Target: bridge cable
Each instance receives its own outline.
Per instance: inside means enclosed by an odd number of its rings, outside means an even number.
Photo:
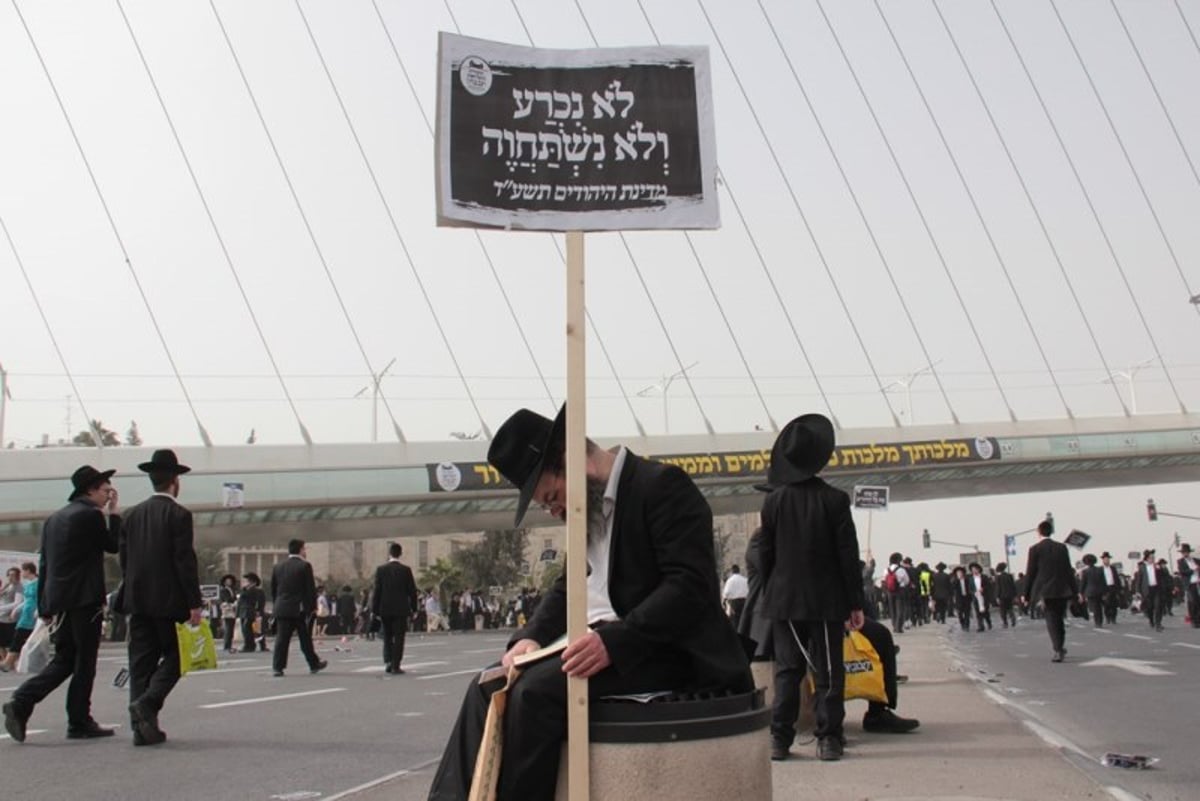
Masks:
[[[381,397],[397,438],[403,443],[406,439],[392,412],[386,394],[378,391],[380,379],[371,361],[335,280],[328,262],[312,228],[309,220],[259,104],[214,0],[210,0],[209,4],[238,73],[289,192],[292,198],[299,216],[355,343],[373,381],[377,394]],[[302,424],[302,434],[310,445],[311,441]]]
[[[1053,239],[1050,234],[1037,203],[1032,196],[1021,170],[1018,166],[988,102],[977,81],[974,73],[966,59],[953,32],[935,0],[931,0],[933,6],[984,111],[1035,218],[1049,249],[1061,272],[1065,274],[1065,267]],[[925,103],[931,118],[953,162],[1007,283],[1012,293],[1052,383],[1069,419],[1075,418],[1028,311],[1017,289],[1007,264],[996,242],[977,202],[950,149],[946,138],[928,103]],[[1124,402],[1118,391],[1117,396],[1124,409]]]
[[[1162,223],[1111,115],[1065,21],[1061,15],[1055,0],[1051,0],[1050,4],[1061,27],[1114,136],[1162,240],[1183,282],[1186,290],[1190,292],[1179,260]],[[1140,320],[1181,412],[1187,415],[1187,408],[1180,396],[1159,346],[1122,264],[1117,260],[1116,265],[1134,308]],[[1130,43],[1141,63],[1141,55],[1131,37]],[[1157,89],[1147,70],[1146,75],[1157,96]],[[1168,113],[1167,118],[1174,131],[1174,126]],[[1118,17],[1124,27],[1124,21],[1118,13]],[[1185,154],[1190,166],[1191,162],[1185,150]],[[1162,108],[1166,112],[1165,104]]]
[[[1198,188],[1200,188],[1200,173],[1181,137],[1173,116],[1167,106],[1134,38],[1114,0],[1110,0],[1115,14],[1161,109]],[[1189,297],[1194,295],[1175,252],[1167,241],[1168,250]],[[1166,235],[1157,215],[1151,205],[1151,212],[1165,242]],[[1184,23],[1198,52],[1200,48],[1185,17]],[[1197,314],[1200,315],[1200,304],[1192,304]]]
[[[1003,15],[994,0],[989,0],[991,6],[1053,133],[1061,151],[1073,175],[1112,259],[1128,289],[1128,283],[1119,257],[1082,178],[1077,166],[1069,151],[1014,37]],[[1109,366],[1090,323],[1065,269],[1060,267],[1070,292],[1110,382],[1126,416],[1130,416],[1130,411],[1120,393],[1113,370]],[[1158,351],[1156,342],[1146,329],[1157,355]],[[1174,385],[1164,365],[1164,372],[1174,391]],[[1180,408],[1186,410],[1180,400]],[[1175,392],[1177,402],[1180,396]],[[1161,353],[1158,357],[1161,363]]]
[[[668,346],[679,367],[679,375],[686,384],[704,423],[707,433],[714,434],[715,430],[706,413],[696,391],[691,378],[666,324],[647,284],[637,259],[630,246],[626,234],[622,231],[616,231],[654,315],[658,322]],[[531,33],[515,0],[509,0],[531,46],[536,46]],[[664,386],[664,398],[666,390]]]
[[[419,112],[431,137],[436,136],[428,115],[393,38],[376,0],[371,0],[381,27]],[[585,309],[585,314],[612,372],[640,435],[645,437],[645,430],[633,409],[600,334],[593,321],[589,312]],[[551,400],[552,412],[556,413],[558,407],[535,358],[515,313],[510,304],[514,320],[546,390]],[[492,264],[490,254],[481,235],[475,230],[476,239],[491,266]],[[451,8],[445,3],[446,9],[457,32],[461,34],[461,30]],[[557,240],[552,234],[547,234],[555,246],[561,260],[565,262],[565,258]],[[508,296],[498,275],[494,270],[497,283],[507,303]]]
[[[762,122],[755,109],[736,69],[708,15],[704,12],[705,17],[746,104],[789,195],[794,206],[843,310],[845,319],[852,330],[884,402],[892,418],[893,425],[898,428],[901,424],[860,332],[854,322],[844,296],[805,212],[775,150]],[[653,27],[642,0],[636,0],[647,23]]]
[[[960,422],[947,393],[940,374],[920,332],[890,263],[887,259],[854,189],[799,78],[798,74],[780,39],[773,23],[760,2],[760,6],[779,47],[823,139],[831,157],[856,208],[857,212],[890,283],[925,360],[954,423]],[[821,3],[817,0],[816,4],[885,146],[907,190],[919,217],[924,224],[931,243],[961,305],[962,300],[948,267],[904,172],[853,65]],[[991,363],[968,313],[967,321],[978,342],[985,361],[991,370]],[[991,372],[1011,419],[1014,414],[993,368]],[[909,408],[909,426],[912,418]]]
[[[681,231],[695,262],[715,304],[753,388],[766,416],[772,431],[778,431],[779,427],[768,406],[762,391],[739,341],[724,306],[720,300],[690,232]],[[598,39],[579,0],[574,0],[574,4],[594,45],[599,46]],[[718,169],[717,175],[723,180]],[[655,34],[656,42],[661,43]]]
[[[90,414],[87,410],[86,405],[80,392],[61,348],[20,255],[2,216],[0,216],[0,228],[3,232],[45,327],[52,345],[57,355],[81,409],[83,411],[97,449],[103,449],[102,437]]]
[[[518,317],[488,249],[478,229],[472,228],[472,232],[516,328],[550,404],[552,414],[557,412],[558,404],[531,346],[525,331]],[[376,0],[372,0],[373,7],[412,94],[426,128],[432,139],[436,136],[434,129],[422,105],[385,22]],[[485,424],[484,429],[489,440],[491,435]]]
[[[1173,0],[1176,9],[1183,23],[1196,50],[1200,55],[1200,41],[1197,40],[1196,34],[1181,7],[1178,0]]]
[[[147,76],[184,164],[187,170],[218,244],[262,345],[286,400],[294,416],[306,443],[311,444],[311,440],[288,387],[285,381],[234,264],[232,258],[199,182],[165,102],[129,19],[120,0],[115,1]]]
[[[16,0],[11,1],[53,94],[84,166],[138,293],[183,396],[197,426],[200,437],[206,447],[211,447],[213,443],[200,418],[139,277],[133,265],[128,251],[117,227],[108,204],[99,185],[98,181],[61,96],[29,26]],[[88,422],[98,446],[102,448],[100,433],[96,431],[90,416]]]

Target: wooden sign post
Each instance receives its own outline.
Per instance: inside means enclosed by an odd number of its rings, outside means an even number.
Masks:
[[[443,33],[439,37],[437,145],[437,204],[439,225],[566,232],[567,253],[566,340],[567,636],[571,643],[588,633],[586,466],[586,407],[584,230],[719,228],[709,55],[706,47],[645,47],[578,50],[534,49]],[[588,681],[568,679],[568,785],[570,801],[586,801],[589,796],[588,729]]]

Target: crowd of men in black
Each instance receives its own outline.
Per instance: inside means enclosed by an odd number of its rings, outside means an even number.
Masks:
[[[985,631],[993,629],[993,611],[1003,629],[1016,624],[1018,614],[1037,619],[1042,611],[1025,596],[1025,574],[1013,575],[1005,562],[990,570],[975,562],[951,568],[941,561],[932,568],[924,561],[914,565],[912,558],[894,552],[881,579],[875,580],[875,562],[863,563],[864,593],[879,619],[889,619],[895,634],[909,627],[956,618],[963,631]],[[1185,617],[1192,627],[1200,627],[1200,571],[1189,544],[1181,544],[1174,571],[1166,558],[1156,558],[1156,550],[1148,549],[1128,574],[1105,550],[1099,557],[1087,553],[1076,567],[1079,593],[1068,605],[1072,617],[1092,621],[1095,626],[1115,624],[1120,610],[1143,615],[1150,627],[1162,632],[1162,617],[1174,615],[1176,605],[1185,605]]]

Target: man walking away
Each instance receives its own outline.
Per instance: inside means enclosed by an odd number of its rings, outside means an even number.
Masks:
[[[1052,662],[1062,662],[1066,654],[1064,618],[1069,600],[1079,594],[1076,576],[1066,545],[1051,540],[1053,532],[1053,522],[1044,519],[1037,526],[1040,541],[1029,548],[1023,595],[1032,606],[1041,602],[1053,651]]]
[[[935,572],[931,579],[931,595],[934,605],[934,617],[937,622],[944,624],[946,621],[947,609],[953,598],[951,578],[945,571],[947,566],[944,562],[939,562],[935,567]]]
[[[372,599],[372,613],[380,619],[383,641],[383,658],[386,674],[400,674],[404,672],[400,667],[403,655],[408,620],[417,606],[417,591],[411,568],[400,562],[403,547],[398,543],[389,543],[389,561],[376,569]]]
[[[1013,577],[1008,571],[1007,563],[1002,562],[996,565],[996,574],[995,583],[997,600],[1000,612],[1003,628],[1016,625],[1016,615],[1014,607],[1018,594],[1016,583]]]
[[[1103,628],[1104,614],[1104,598],[1107,588],[1104,578],[1104,569],[1097,565],[1097,558],[1092,554],[1087,554],[1083,557],[1083,561],[1086,566],[1082,572],[1080,591],[1080,600],[1086,603],[1090,617],[1092,617],[1095,628]]]
[[[731,567],[729,576],[724,583],[722,594],[723,600],[728,606],[730,620],[735,630],[738,628],[741,616],[745,606],[748,592],[748,583],[746,577],[741,574],[740,567],[736,564]]]
[[[1192,555],[1190,544],[1185,543],[1180,546],[1180,557],[1177,565],[1179,574],[1184,584],[1188,615],[1192,628],[1200,628],[1200,564]]]
[[[276,564],[273,569],[271,581],[271,594],[276,625],[276,637],[273,658],[273,676],[282,677],[287,666],[289,646],[293,632],[297,634],[302,652],[312,673],[317,673],[327,667],[327,662],[318,658],[314,650],[309,620],[315,613],[317,601],[317,591],[312,566],[305,560],[306,552],[304,540],[293,539],[288,542],[288,558]]]
[[[903,633],[907,612],[907,591],[910,581],[910,576],[902,564],[902,556],[899,552],[891,554],[884,580],[884,588],[887,592],[890,616],[894,633]]]
[[[115,470],[98,471],[88,464],[77,469],[71,478],[73,489],[67,505],[50,516],[43,525],[39,551],[38,616],[45,619],[55,618],[53,635],[54,657],[43,670],[20,685],[3,708],[5,729],[14,742],[24,742],[27,723],[36,705],[70,677],[66,700],[68,723],[67,738],[84,739],[112,736],[114,730],[99,726],[91,716],[91,696],[95,676],[105,596],[103,553],[116,553],[121,525],[117,491],[109,482]]]
[[[153,746],[166,741],[166,734],[158,727],[158,717],[167,697],[180,678],[180,659],[176,623],[200,624],[202,604],[194,546],[192,513],[178,502],[180,476],[190,471],[171,450],[156,450],[149,461],[137,466],[149,475],[155,493],[129,510],[120,536],[119,551],[123,582],[119,611],[129,615],[129,635],[130,713],[134,746]]]

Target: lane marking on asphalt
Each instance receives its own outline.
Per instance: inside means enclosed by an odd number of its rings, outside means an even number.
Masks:
[[[26,734],[27,736],[37,734],[41,734],[46,733],[47,730],[37,729],[27,729]],[[0,740],[11,739],[9,734],[0,735]]]
[[[1105,786],[1104,790],[1115,799],[1118,801],[1142,801],[1141,797],[1127,791],[1122,788],[1114,786]]]
[[[1126,633],[1122,636],[1147,641],[1153,641],[1155,638],[1149,636]]]
[[[406,670],[410,670],[418,668],[447,665],[449,663],[445,661],[429,661],[431,662],[405,663],[402,664],[402,668]],[[355,669],[353,672],[358,673],[382,672],[386,669],[384,665],[374,665]]]
[[[483,668],[474,668],[470,669],[446,673],[423,676],[418,676],[417,680],[430,680],[471,674],[480,672]]]
[[[321,801],[336,801],[365,791],[398,778],[417,772],[440,762],[440,757],[419,764],[412,767],[400,770],[345,790],[324,797]]]
[[[493,648],[488,648],[484,649],[479,649],[467,650],[460,653],[464,654],[471,654],[492,653],[496,653],[497,649]]]
[[[211,675],[215,675],[239,672],[261,671],[264,672],[272,668],[268,665],[255,666],[230,668],[221,668],[191,671],[180,678],[187,678],[192,676]]]
[[[1193,644],[1191,643],[1175,642],[1171,645],[1199,650],[1200,650],[1200,645]]]
[[[319,695],[346,691],[346,688],[336,687],[318,690],[269,696],[217,703],[200,705],[198,709],[217,709],[243,705],[247,705]]]
[[[1064,737],[1044,726],[1031,720],[1022,720],[1021,723],[1046,743],[1055,748],[1081,755],[1090,759],[1082,750]]]

